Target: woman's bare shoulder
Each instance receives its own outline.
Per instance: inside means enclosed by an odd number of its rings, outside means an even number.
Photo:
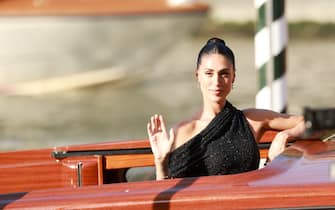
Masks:
[[[184,144],[190,139],[197,133],[197,121],[195,118],[192,118],[182,121],[179,123],[174,127],[175,133],[175,139],[173,147],[173,149],[175,149],[180,146]]]
[[[174,127],[175,133],[175,141],[173,147],[174,148],[176,148],[185,143],[191,137],[194,132],[195,128],[195,120],[191,119],[187,120],[185,120],[179,123]]]
[[[200,114],[200,112],[196,112],[189,118],[179,122],[176,126],[174,126],[175,133],[176,139],[177,144],[181,143],[181,144],[191,137],[192,136],[193,136],[196,131],[197,126],[196,128],[197,123],[196,123],[199,118]]]

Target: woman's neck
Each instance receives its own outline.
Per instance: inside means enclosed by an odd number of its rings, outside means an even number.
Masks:
[[[210,120],[214,118],[222,109],[225,106],[226,102],[225,100],[223,103],[204,103],[204,106],[199,118],[199,120]]]

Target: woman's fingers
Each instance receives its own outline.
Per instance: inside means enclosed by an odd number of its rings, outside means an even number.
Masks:
[[[152,135],[152,132],[151,123],[147,123],[147,132],[149,137],[153,136]]]
[[[277,134],[271,143],[268,154],[268,156],[271,161],[282,152],[283,152],[286,146],[287,141],[290,136],[287,134],[287,130],[286,132],[285,130],[278,133]]]
[[[163,118],[162,115],[154,114],[156,115],[151,116],[150,121],[147,125],[147,131],[150,138],[156,134],[164,134],[162,135],[167,137],[165,138],[168,140],[170,140],[170,139],[167,134],[165,123]],[[174,135],[173,138],[174,140]],[[171,135],[170,136],[171,138]]]
[[[162,132],[160,131],[165,131],[165,126],[166,125],[162,124],[162,116],[160,115],[154,114],[156,115],[153,115],[150,119],[150,129],[151,133]]]
[[[160,118],[159,120],[159,115],[155,114],[155,120],[157,132],[158,131],[162,130],[161,129],[160,126],[161,128]]]
[[[159,130],[158,122],[157,119],[157,115],[153,115],[155,116],[152,116],[152,121],[151,119],[152,127],[152,132],[155,133]]]
[[[164,120],[162,115],[159,115],[160,127],[161,130],[165,133],[166,133],[166,128]]]
[[[175,133],[173,128],[171,128],[169,132],[169,141],[170,145],[172,145],[174,141],[175,137]]]

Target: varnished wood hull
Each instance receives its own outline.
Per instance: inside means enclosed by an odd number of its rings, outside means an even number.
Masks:
[[[169,0],[121,0],[123,1],[115,0],[97,0],[93,1],[81,0],[36,0],[32,1],[22,0],[2,0],[0,3],[0,15],[3,16],[38,16],[42,15],[53,16],[71,16],[78,15],[82,16],[87,15],[93,16],[118,15],[127,15],[150,14],[164,14],[192,12],[206,11],[208,9],[208,5],[204,3],[199,3],[199,2],[179,4],[175,5],[169,4]]]
[[[148,151],[149,147],[147,140],[138,141],[125,141],[121,142],[56,148],[47,150],[23,151],[0,154],[0,168],[1,172],[0,187],[0,207],[6,209],[165,209],[264,209],[331,208],[335,208],[335,142],[323,142],[315,140],[296,141],[277,158],[263,169],[235,175],[216,176],[155,181],[124,182],[123,171],[129,167],[153,165],[152,156]],[[81,174],[78,174],[78,163],[81,163]],[[43,167],[39,168],[37,163],[47,164]],[[79,175],[81,182],[79,187],[78,181]],[[40,180],[32,178],[38,176]],[[263,156],[267,154],[264,150]]]

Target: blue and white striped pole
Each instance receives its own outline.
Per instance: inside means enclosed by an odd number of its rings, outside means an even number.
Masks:
[[[287,22],[285,18],[285,0],[255,0],[255,6],[257,10],[257,29],[255,37],[255,64],[258,71],[259,79],[259,90],[256,96],[256,108],[269,109],[275,111],[284,113],[287,109],[287,103],[286,72],[286,49],[288,41],[288,37]]]

